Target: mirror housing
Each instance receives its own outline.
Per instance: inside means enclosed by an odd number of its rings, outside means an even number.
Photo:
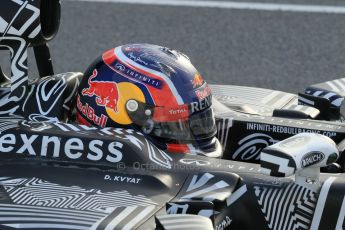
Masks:
[[[267,147],[261,152],[260,161],[262,174],[278,177],[288,177],[294,175],[296,176],[296,182],[306,186],[316,188],[319,181],[320,168],[330,165],[335,162],[339,156],[339,152],[337,147],[333,140],[323,135],[314,133],[301,133],[294,136]]]

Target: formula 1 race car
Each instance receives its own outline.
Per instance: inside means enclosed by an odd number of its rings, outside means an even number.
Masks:
[[[207,229],[342,229],[344,225],[345,209],[344,148],[345,128],[340,107],[345,96],[345,79],[340,79],[308,87],[305,92],[298,95],[271,90],[238,86],[211,85],[214,97],[212,104],[215,114],[219,139],[224,149],[223,158],[184,154],[170,154],[158,148],[140,132],[131,129],[117,128],[97,128],[73,123],[73,106],[79,81],[83,74],[76,72],[54,74],[48,47],[46,43],[54,37],[59,27],[60,9],[60,0],[0,0],[0,49],[8,49],[11,53],[11,78],[1,72],[0,112],[0,229]],[[33,47],[39,72],[42,77],[34,80],[28,77],[27,62],[27,47]]]

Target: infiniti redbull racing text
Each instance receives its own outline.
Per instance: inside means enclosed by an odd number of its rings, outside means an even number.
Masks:
[[[93,97],[91,96],[96,96],[96,101],[97,105],[102,106],[104,106],[111,109],[116,112],[118,112],[117,104],[118,102],[119,97],[118,90],[117,86],[115,82],[107,81],[91,81],[92,79],[96,77],[98,73],[96,69],[95,69],[92,74],[88,80],[89,88],[83,89],[82,91],[82,95]]]
[[[122,143],[116,141],[110,142],[94,139],[87,141],[85,139],[75,138],[64,138],[56,136],[45,136],[21,134],[5,134],[0,137],[0,153],[14,153],[24,155],[46,157],[51,159],[58,158],[62,159],[65,158],[72,160],[81,159],[93,161],[97,161],[104,160],[113,163],[121,162],[123,155],[121,151],[123,147]]]

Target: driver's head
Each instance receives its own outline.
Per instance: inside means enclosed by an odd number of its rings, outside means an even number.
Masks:
[[[171,152],[180,152],[205,153],[215,151],[219,144],[216,138],[216,126],[211,105],[212,101],[210,88],[186,56],[180,52],[156,45],[142,44],[129,44],[112,49],[106,52],[93,63],[86,72],[79,88],[77,102],[77,121],[83,124],[104,127],[118,127],[133,128],[141,131],[146,135],[158,146]]]

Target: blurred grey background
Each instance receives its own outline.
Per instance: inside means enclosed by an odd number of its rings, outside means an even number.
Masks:
[[[292,92],[302,91],[308,85],[337,78],[345,77],[345,2],[338,0],[325,1],[321,0],[276,0],[273,4],[294,4],[291,11],[271,10],[273,11],[243,9],[188,6],[149,5],[92,1],[80,1],[62,0],[62,15],[59,33],[50,45],[56,72],[79,71],[83,72],[92,61],[104,51],[121,44],[142,42],[162,45],[179,50],[187,54],[204,77],[210,83],[242,85],[275,89]],[[1,51],[0,56],[0,64],[9,74],[9,53]],[[37,75],[33,57],[30,61],[30,76]],[[322,12],[323,4],[334,6],[335,12]],[[302,5],[307,5],[306,11],[296,12],[293,8]],[[320,12],[309,12],[307,8],[314,5],[318,6]],[[268,0],[259,0],[259,4],[273,2]]]

